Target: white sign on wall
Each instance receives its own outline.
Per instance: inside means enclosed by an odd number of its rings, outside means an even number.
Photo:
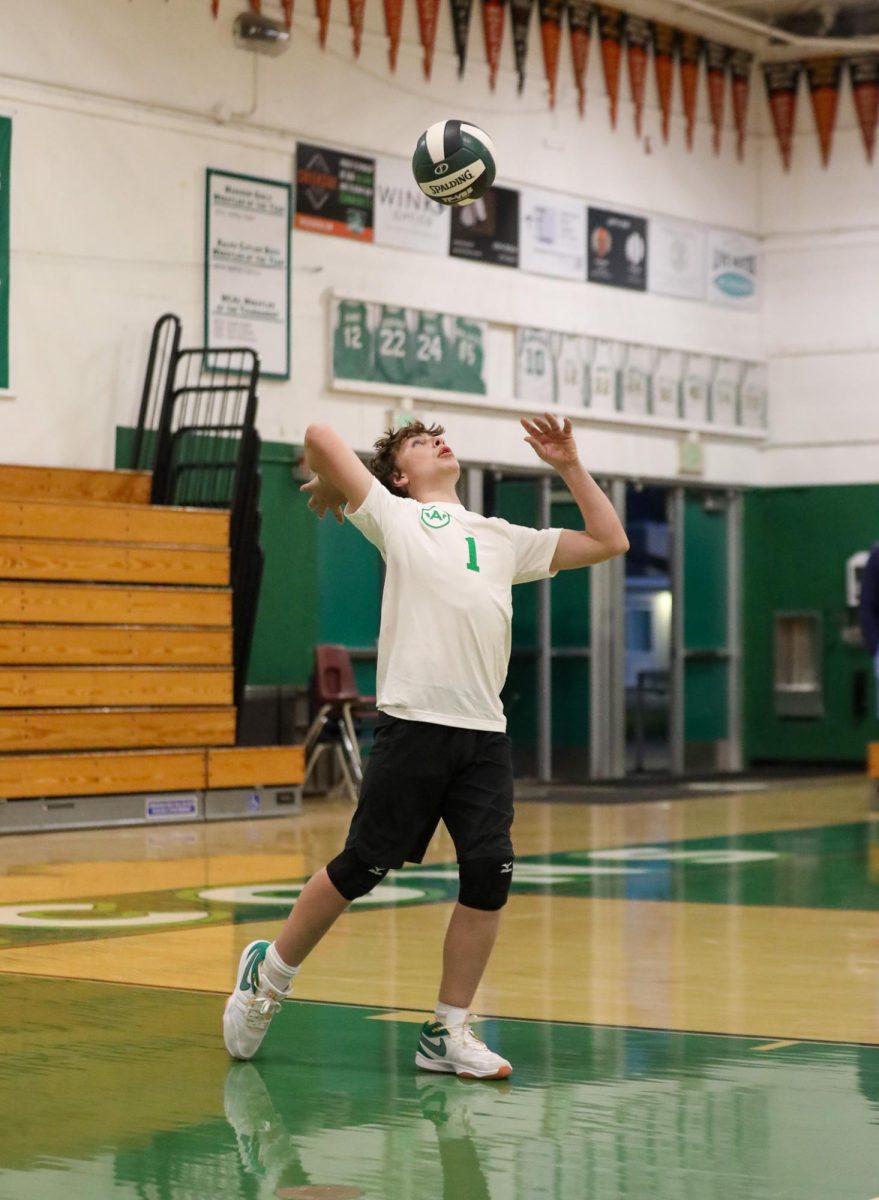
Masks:
[[[681,298],[700,300],[704,298],[705,280],[705,236],[703,231],[695,226],[672,223],[656,218],[651,218],[648,256],[648,287],[650,291]]]
[[[586,280],[586,210],[583,202],[559,194],[523,189],[520,194],[519,211],[519,265],[522,270],[532,273],[579,281]]]
[[[285,379],[290,375],[290,258],[291,188],[289,184],[208,169],[206,187],[205,344],[212,349],[247,347],[259,354],[262,375]]]
[[[447,255],[449,251],[451,213],[449,208],[429,199],[415,183],[410,164],[404,159],[384,157],[376,159],[374,203],[374,243],[433,255]]]
[[[706,287],[707,300],[712,303],[753,310],[759,307],[759,243],[757,239],[742,234],[719,230],[709,230],[707,238]]]

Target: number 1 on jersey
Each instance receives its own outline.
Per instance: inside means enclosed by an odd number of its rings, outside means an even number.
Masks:
[[[477,560],[477,548],[475,538],[467,536],[466,540],[469,553],[469,557],[467,565],[467,569],[477,572],[480,570]]]

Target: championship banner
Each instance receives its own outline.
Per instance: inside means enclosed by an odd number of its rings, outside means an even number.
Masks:
[[[9,334],[10,292],[10,206],[12,119],[3,116],[0,120],[0,390],[10,389],[10,357]]]
[[[352,30],[352,37],[353,51],[355,59],[359,57],[361,50],[364,19],[365,0],[348,0],[349,14],[349,19]]]
[[[446,256],[448,252],[451,215],[450,208],[428,198],[416,184],[408,160],[381,156],[376,161],[374,216],[374,243],[421,253]]]
[[[258,353],[262,375],[288,380],[290,373],[290,184],[208,169],[206,177],[205,280],[205,346],[212,350],[245,346]],[[6,301],[8,271],[1,268],[2,299]],[[8,166],[3,170],[2,194],[8,194]],[[8,360],[5,384],[0,360],[0,386],[8,387]]]
[[[369,242],[373,241],[373,224],[375,161],[370,158],[336,151],[328,148],[299,143],[297,147],[295,228],[325,234]]]
[[[649,22],[640,17],[628,14],[626,18],[625,35],[626,40],[629,82],[631,95],[634,107],[636,136],[640,138],[641,134],[647,67],[648,51],[651,35]]]
[[[588,281],[635,290],[646,290],[647,242],[647,220],[642,217],[619,212],[588,207]]]
[[[733,117],[737,137],[736,152],[739,161],[743,160],[747,126],[748,108],[753,57],[751,52],[739,49],[732,51],[730,60],[731,85]]]
[[[459,77],[463,75],[465,69],[473,0],[450,0],[454,41],[456,53],[458,60],[458,71]],[[398,0],[401,8],[402,8],[402,0]]]
[[[874,151],[877,122],[879,115],[879,55],[858,56],[849,60],[849,71],[854,103],[868,161],[872,163]]]
[[[706,66],[710,117],[713,130],[712,144],[715,155],[720,152],[725,102],[726,76],[730,53],[729,47],[713,41],[706,41]]]
[[[511,0],[511,14],[515,61],[518,79],[518,90],[521,94],[524,87],[530,19],[532,10],[536,0]]]
[[[426,80],[430,80],[436,37],[439,0],[416,0],[420,43],[423,50],[423,69]]]
[[[453,207],[451,220],[450,255],[515,268],[519,266],[519,192],[513,189],[495,186],[484,196],[470,205]]]
[[[392,74],[396,69],[397,61],[401,35],[403,0],[384,0],[383,4],[386,34],[389,41],[389,63]]]
[[[481,0],[483,28],[487,62],[489,66],[489,83],[491,91],[495,89],[497,74],[499,66],[505,18],[505,8],[506,0]]]
[[[792,145],[798,87],[802,66],[798,61],[763,64],[764,80],[774,128],[780,151],[784,170],[788,171],[791,165]]]
[[[609,105],[611,127],[616,128],[619,87],[620,61],[622,50],[624,13],[618,9],[600,5],[598,11],[602,63]]]
[[[551,109],[555,107],[559,52],[561,36],[561,25],[563,10],[566,0],[539,0],[539,13],[544,67],[549,93],[549,104]]]
[[[840,81],[842,72],[842,58],[837,57],[808,60],[804,63],[819,143],[823,168],[828,166],[832,147],[832,142],[837,113]]]
[[[667,143],[669,139],[675,54],[679,35],[677,30],[669,25],[653,21],[651,27],[652,33],[655,77],[661,116],[661,125],[663,141]]]
[[[680,37],[679,50],[679,66],[681,81],[683,106],[685,117],[685,132],[687,149],[691,151],[693,147],[698,90],[699,68],[702,50],[702,38],[695,34],[683,32]]]
[[[322,49],[325,47],[327,36],[330,13],[330,8],[331,0],[315,0],[315,11],[318,18],[319,26],[319,43]]]
[[[574,79],[578,94],[578,110],[581,118],[585,111],[586,90],[585,83],[590,43],[591,25],[596,5],[590,0],[569,0],[567,9]]]
[[[523,271],[581,282],[586,278],[586,225],[582,200],[553,193],[547,193],[524,188],[520,194],[520,220],[519,233],[520,253],[519,266]]]

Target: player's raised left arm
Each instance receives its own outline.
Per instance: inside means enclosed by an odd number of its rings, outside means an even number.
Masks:
[[[581,462],[568,417],[561,424],[553,414],[546,413],[543,417],[520,420],[527,435],[525,439],[541,459],[556,470],[565,483],[578,506],[586,527],[584,531],[565,530],[561,532],[551,565],[553,571],[578,568],[596,564],[626,552],[629,547],[628,539],[612,504]]]

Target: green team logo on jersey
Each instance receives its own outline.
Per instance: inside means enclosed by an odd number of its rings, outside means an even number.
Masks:
[[[450,514],[435,507],[422,509],[421,518],[422,522],[428,527],[432,529],[437,529],[442,528],[450,523]]]

